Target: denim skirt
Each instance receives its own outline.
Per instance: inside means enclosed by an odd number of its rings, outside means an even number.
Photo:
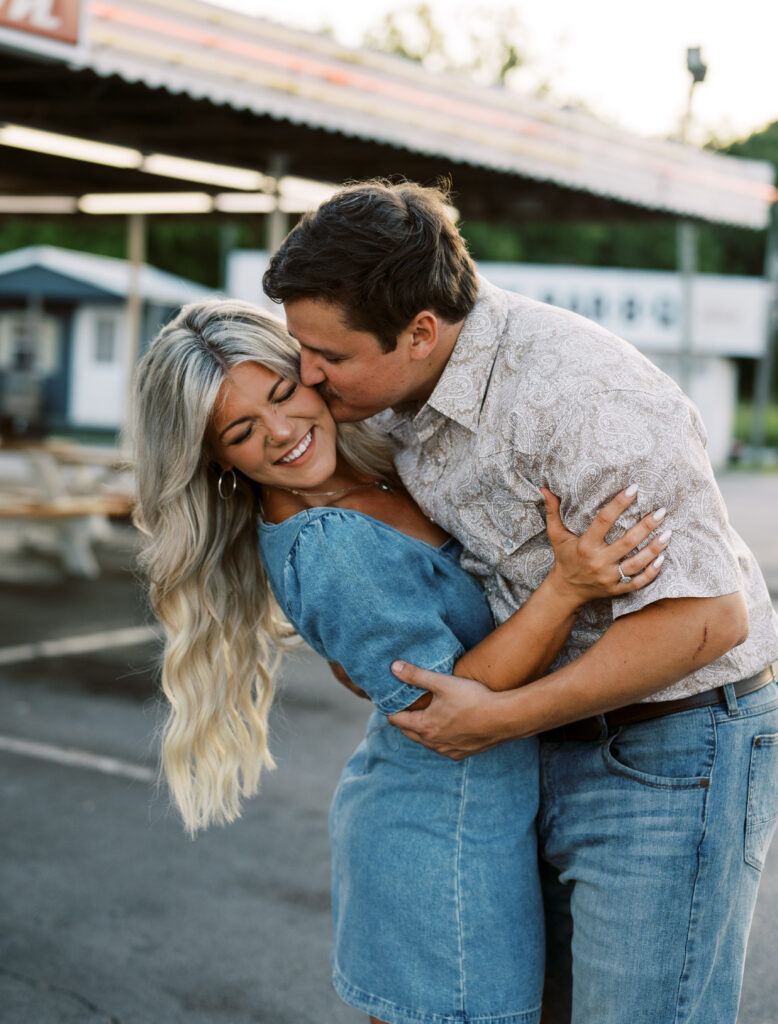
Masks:
[[[334,943],[332,959],[334,987],[345,1002],[389,1024],[487,1024],[537,1024],[540,1018],[544,964],[543,908],[537,868],[538,746],[535,738],[508,743],[457,763],[407,739],[378,712],[373,712],[365,738],[345,766],[330,810]]]

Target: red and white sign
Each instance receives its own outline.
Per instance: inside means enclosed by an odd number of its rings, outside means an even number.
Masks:
[[[78,42],[80,15],[80,0],[0,0],[0,28],[7,28],[35,36],[40,36],[66,43],[74,44]]]

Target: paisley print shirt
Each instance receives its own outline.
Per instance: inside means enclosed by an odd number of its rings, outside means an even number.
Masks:
[[[747,641],[710,665],[653,695],[650,700],[675,699],[750,676],[778,657],[778,621],[755,558],[731,526],[706,453],[706,436],[697,410],[675,383],[630,345],[584,317],[496,288],[481,278],[478,300],[463,326],[447,365],[427,403],[388,411],[374,418],[400,445],[396,468],[423,511],[463,543],[462,566],[483,580],[496,621],[503,621],[539,586],[553,563],[538,486],[546,486],[561,499],[562,519],[571,531],[583,533],[600,507],[631,482],[639,485],[638,498],[616,526],[625,529],[650,511],[666,506],[668,514],[659,529],[674,529],[661,574],[647,589],[587,604],[554,667],[568,663],[591,646],[615,619],[661,598],[721,596],[743,589],[749,606],[750,632]]]

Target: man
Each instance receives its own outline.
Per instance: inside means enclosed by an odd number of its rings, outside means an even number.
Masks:
[[[495,618],[501,622],[538,586],[552,563],[538,487],[545,486],[560,498],[564,523],[580,535],[606,500],[631,482],[639,490],[630,522],[663,505],[674,535],[659,579],[643,591],[586,606],[552,673],[518,690],[493,694],[478,684],[398,665],[398,676],[434,692],[429,708],[392,718],[408,735],[449,756],[463,757],[510,738],[541,734],[542,801],[539,828],[546,875],[550,944],[546,1018],[578,1024],[735,1024],[747,935],[764,856],[778,813],[778,693],[771,664],[778,656],[778,623],[754,558],[730,527],[712,474],[698,413],[676,386],[630,346],[585,319],[498,289],[478,277],[440,190],[375,182],[347,187],[298,224],[272,259],[264,280],[266,293],[284,303],[289,329],[300,342],[302,381],[320,387],[338,421],[378,417],[398,443],[397,471],[423,510],[465,544],[464,566],[484,579]],[[560,942],[572,927],[572,1011],[569,964]]]

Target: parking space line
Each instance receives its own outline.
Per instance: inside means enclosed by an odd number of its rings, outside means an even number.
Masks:
[[[89,653],[116,647],[125,647],[143,644],[160,638],[159,630],[155,627],[148,625],[112,629],[95,633],[35,642],[0,648],[0,666],[23,663],[43,658],[57,657],[67,655]]]
[[[77,749],[60,747],[55,745],[26,740],[0,734],[0,750],[65,765],[84,768],[111,775],[119,776],[142,782],[154,782],[157,777],[156,772],[145,766]]]

